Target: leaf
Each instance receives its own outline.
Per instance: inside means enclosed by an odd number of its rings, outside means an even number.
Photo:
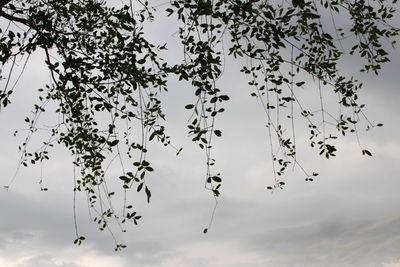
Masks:
[[[140,192],[142,190],[144,183],[140,183],[137,188],[137,192]]]
[[[150,165],[150,163],[148,161],[144,160],[142,161],[142,165],[146,167]]]
[[[219,99],[226,101],[230,99],[229,96],[225,95],[222,95],[218,97],[221,98]]]
[[[304,8],[305,4],[305,1],[303,0],[292,0],[292,4],[295,8],[296,7]]]
[[[180,152],[184,149],[182,148],[181,148],[177,151],[176,156],[179,156]]]
[[[212,99],[211,97],[210,103],[216,103],[218,98],[217,97],[213,97]]]
[[[214,181],[219,183],[223,181],[222,180],[220,177],[216,176],[212,176],[211,179]]]
[[[126,183],[129,183],[132,179],[133,178],[129,178],[125,176],[120,176],[119,179],[120,179]]]
[[[151,142],[158,133],[158,131],[153,131],[155,132],[152,132],[149,138],[149,142],[150,140]]]
[[[147,201],[149,204],[151,196],[151,192],[146,185],[145,190],[145,192],[147,197]]]
[[[362,149],[362,154],[365,155],[372,156],[372,153],[369,151],[364,149],[363,151]]]
[[[119,142],[119,141],[117,138],[116,140],[109,142],[108,143],[109,146],[111,147],[116,146]]]
[[[147,169],[146,170],[150,172],[154,171],[155,170],[151,167],[149,166],[145,168]]]
[[[185,106],[185,109],[190,109],[194,108],[194,105],[193,104],[189,104]]]
[[[214,133],[216,136],[221,137],[222,133],[220,130],[215,130]]]

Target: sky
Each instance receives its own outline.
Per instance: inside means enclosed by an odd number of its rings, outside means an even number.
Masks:
[[[88,239],[80,246],[74,246],[73,195],[73,168],[70,154],[61,147],[55,149],[51,161],[43,166],[44,182],[49,191],[41,193],[39,183],[40,167],[21,168],[10,190],[0,190],[0,267],[66,267],[189,266],[277,266],[371,266],[400,267],[400,193],[400,170],[399,109],[400,93],[398,89],[400,62],[398,49],[391,51],[392,62],[386,65],[379,76],[357,74],[356,59],[350,59],[343,67],[343,71],[356,74],[365,84],[360,94],[370,119],[385,125],[368,132],[360,131],[361,144],[373,153],[373,157],[363,156],[354,135],[339,139],[337,157],[327,160],[317,155],[317,151],[309,149],[307,143],[299,144],[299,156],[304,166],[321,174],[313,183],[305,182],[302,173],[297,169],[287,172],[285,189],[272,193],[265,188],[273,182],[264,113],[257,100],[251,97],[244,77],[237,74],[240,64],[227,60],[224,77],[218,82],[232,99],[225,105],[226,111],[216,121],[224,135],[215,142],[214,155],[223,178],[222,193],[211,228],[207,234],[201,233],[209,222],[215,199],[204,188],[205,166],[204,153],[187,138],[186,123],[190,114],[185,112],[184,106],[195,99],[189,85],[171,79],[169,92],[163,98],[167,120],[167,130],[175,144],[185,148],[178,158],[173,151],[156,145],[152,147],[151,156],[156,171],[149,179],[153,197],[149,205],[142,199],[138,198],[138,210],[143,217],[138,226],[129,226],[126,233],[115,232],[117,238],[129,246],[121,252],[114,252],[114,242],[108,233],[98,231],[96,225],[90,221],[86,204],[83,198],[79,199],[77,213],[80,232]],[[48,73],[40,62],[42,54],[37,54],[30,61],[13,97],[13,104],[0,113],[1,130],[0,177],[1,185],[6,185],[14,175],[19,157],[18,149],[24,135],[12,136],[13,131],[26,127],[23,120],[30,112],[36,96],[33,91],[47,81]],[[169,24],[166,18],[164,23],[149,25],[149,39],[174,41],[174,27],[160,26]],[[168,55],[172,58],[182,56],[179,46],[172,46]],[[308,98],[313,86],[298,93]],[[298,140],[306,139],[299,123]]]

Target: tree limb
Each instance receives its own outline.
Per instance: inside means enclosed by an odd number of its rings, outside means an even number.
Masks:
[[[19,22],[28,26],[31,26],[28,20],[21,18],[13,16],[7,13],[6,13],[0,9],[0,16],[5,18],[11,21]]]
[[[4,6],[13,0],[0,0],[0,9],[4,8],[2,7]]]

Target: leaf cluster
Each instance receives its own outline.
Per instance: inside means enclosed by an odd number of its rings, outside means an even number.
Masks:
[[[251,95],[258,99],[265,112],[265,120],[273,168],[274,184],[266,187],[270,190],[281,188],[287,183],[282,178],[290,165],[297,166],[304,172],[306,181],[312,181],[319,173],[305,171],[297,157],[294,121],[296,117],[308,128],[310,145],[327,158],[335,156],[337,134],[357,133],[356,125],[363,120],[367,122],[368,129],[378,125],[372,124],[365,115],[357,93],[363,84],[341,71],[339,62],[346,56],[357,55],[366,61],[360,71],[378,73],[382,65],[390,60],[383,42],[388,39],[393,43],[400,30],[390,25],[390,20],[394,17],[396,0],[390,3],[382,1],[326,1],[295,0],[279,2],[260,0],[235,1],[231,0],[171,0],[165,12],[179,22],[178,34],[183,50],[183,61],[177,64],[166,63],[160,56],[166,45],[156,45],[146,40],[144,23],[157,20],[154,7],[147,1],[131,1],[114,8],[109,2],[96,0],[74,1],[39,0],[21,1],[15,0],[0,8],[0,16],[9,21],[8,27],[0,30],[0,59],[2,74],[6,66],[11,66],[4,87],[0,92],[0,111],[8,105],[15,86],[11,85],[12,72],[19,59],[25,59],[40,50],[46,55],[43,60],[50,72],[50,82],[38,90],[41,94],[31,117],[27,117],[28,133],[21,148],[21,165],[40,163],[49,159],[49,150],[55,144],[63,144],[71,153],[76,171],[74,192],[85,192],[90,208],[95,214],[93,220],[101,230],[110,230],[109,221],[114,220],[120,225],[130,220],[136,225],[140,217],[126,198],[126,192],[132,188],[145,194],[148,202],[152,195],[146,183],[147,174],[155,170],[147,158],[148,142],[156,141],[180,151],[173,146],[162,122],[165,118],[159,94],[168,90],[167,79],[172,76],[192,84],[194,100],[183,105],[190,114],[187,126],[190,139],[205,151],[206,163],[205,187],[213,194],[217,205],[222,183],[222,175],[218,172],[212,152],[214,138],[223,136],[216,123],[230,98],[227,88],[222,88],[218,80],[223,74],[227,56],[244,63],[241,72],[248,80]],[[33,134],[39,130],[38,124],[41,113],[47,112],[48,103],[55,103],[58,122],[48,130],[50,136],[37,151],[29,151],[28,144]],[[119,214],[110,200],[117,194],[107,186],[107,170],[114,160],[120,161],[121,173],[118,177],[124,194],[123,208]],[[307,107],[298,96],[298,90],[312,85],[305,77],[315,81],[320,107],[316,112]],[[340,112],[335,116],[323,105],[326,91],[336,95]],[[341,16],[347,19],[347,28],[336,27],[335,19]],[[86,239],[76,231],[78,245]],[[361,147],[362,154],[372,156],[371,152]],[[126,246],[116,243],[116,251]],[[326,22],[331,20],[333,24],[329,28]],[[215,208],[211,217],[210,226],[214,215]]]

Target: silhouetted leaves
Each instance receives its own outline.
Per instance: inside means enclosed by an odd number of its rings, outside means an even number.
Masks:
[[[219,80],[227,66],[225,57],[239,58],[239,64],[245,63],[240,72],[246,76],[252,96],[258,99],[266,115],[267,133],[270,143],[274,182],[267,190],[282,189],[286,182],[281,180],[289,166],[299,166],[308,181],[312,181],[318,174],[314,172],[310,175],[299,163],[293,119],[300,115],[299,121],[309,129],[309,143],[328,159],[336,155],[335,140],[339,134],[357,133],[356,126],[365,116],[357,94],[362,84],[340,70],[339,63],[346,54],[356,54],[366,61],[361,71],[379,73],[381,66],[390,60],[382,41],[390,40],[393,46],[399,30],[389,24],[395,13],[393,6],[397,1],[325,1],[296,0],[279,2],[258,0],[244,1],[173,0],[165,10],[167,16],[177,18],[179,25],[177,31],[185,55],[180,63],[169,64],[160,57],[162,51],[167,49],[166,44],[158,46],[146,40],[144,22],[157,21],[149,1],[131,1],[126,5],[111,7],[105,2],[92,0],[84,1],[34,0],[30,1],[14,1],[0,10],[0,16],[13,22],[12,26],[0,30],[0,61],[2,66],[10,65],[5,87],[0,90],[0,110],[8,106],[14,89],[10,80],[13,69],[19,60],[40,50],[44,56],[43,60],[50,72],[50,83],[39,89],[40,95],[38,103],[33,106],[33,115],[24,119],[28,126],[28,133],[20,148],[22,166],[39,163],[49,159],[49,150],[56,144],[63,144],[74,157],[73,164],[77,171],[74,178],[74,193],[83,192],[87,195],[89,206],[97,215],[93,220],[101,230],[107,229],[110,219],[122,224],[129,220],[136,224],[141,217],[134,212],[124,197],[122,214],[116,214],[110,199],[117,193],[107,191],[108,167],[115,161],[121,165],[121,171],[118,175],[124,194],[133,187],[150,201],[151,191],[146,185],[146,175],[153,172],[154,168],[147,159],[148,143],[157,141],[176,150],[178,155],[182,150],[173,146],[162,122],[166,120],[159,95],[167,90],[167,79],[172,76],[191,82],[195,104],[184,103],[184,108],[191,114],[187,125],[189,137],[206,153],[206,187],[215,198],[219,196],[222,182],[221,174],[215,170],[216,162],[212,154],[214,136],[221,137],[222,131],[216,129],[216,124],[229,102],[229,88],[220,88]],[[54,104],[59,120],[58,124],[48,129],[50,137],[38,150],[31,152],[27,147],[32,135],[40,129],[37,125],[49,102]],[[318,83],[320,108],[316,111],[300,102],[296,90],[308,87],[307,76]],[[340,115],[334,116],[325,108],[323,98],[327,90],[337,96]],[[334,20],[337,13],[350,21],[342,28],[327,26],[322,22]],[[80,244],[86,238],[79,236],[76,228],[77,239],[73,243]],[[373,156],[370,151],[361,148],[363,155]],[[350,47],[344,45],[342,39],[349,39]],[[116,243],[116,251],[126,246]],[[374,127],[367,119],[367,129]]]

